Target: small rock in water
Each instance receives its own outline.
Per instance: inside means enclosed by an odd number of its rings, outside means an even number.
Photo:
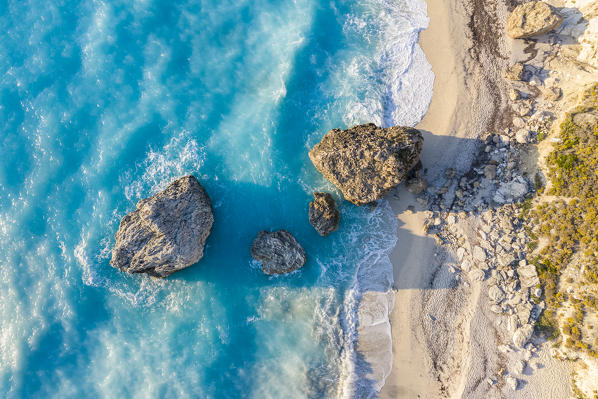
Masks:
[[[254,240],[251,249],[251,256],[262,263],[262,270],[267,274],[272,275],[288,273],[303,267],[306,261],[306,255],[304,250],[292,235],[292,234],[284,230],[280,230],[274,232],[260,231]]]
[[[358,205],[370,204],[382,198],[393,188],[405,180],[414,166],[418,163],[423,145],[423,136],[419,130],[408,127],[397,126],[386,128],[380,128],[373,124],[366,124],[357,126],[344,130],[334,129],[327,133],[309,152],[309,158],[322,175],[339,188],[346,199]]]
[[[317,192],[313,194],[315,199],[309,205],[309,220],[313,227],[322,236],[327,236],[338,228],[340,218],[340,214],[336,207],[333,197],[328,193]]]
[[[210,233],[214,221],[210,199],[205,190],[194,176],[189,175],[175,180],[164,190],[149,198],[140,200],[137,204],[136,209],[122,219],[118,230],[110,264],[114,267],[130,273],[145,273],[155,277],[166,277],[175,272],[191,266],[202,258],[205,243]]]

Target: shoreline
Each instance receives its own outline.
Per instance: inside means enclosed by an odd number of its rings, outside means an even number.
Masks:
[[[519,284],[517,262],[502,263],[506,253],[525,263],[525,237],[514,230],[500,231],[507,218],[510,227],[516,224],[516,198],[501,207],[495,195],[497,189],[520,179],[532,181],[538,169],[538,146],[532,141],[520,142],[516,135],[523,123],[531,131],[537,118],[543,118],[548,109],[558,116],[576,103],[569,97],[574,97],[585,80],[575,68],[569,48],[561,57],[560,49],[571,39],[557,36],[563,31],[577,29],[566,24],[557,32],[532,41],[514,40],[506,35],[507,5],[506,0],[426,0],[430,27],[420,33],[419,43],[435,75],[432,101],[423,119],[416,127],[423,133],[425,142],[421,157],[423,168],[417,177],[427,181],[428,188],[419,196],[409,193],[404,183],[387,197],[398,222],[397,243],[390,256],[393,267],[395,304],[390,316],[393,365],[379,398],[429,398],[546,397],[565,398],[569,389],[571,365],[551,357],[551,342],[535,336],[524,348],[513,345],[518,327],[535,323],[543,304],[530,306],[537,316],[523,318],[518,306],[515,316],[492,302],[491,289],[507,289],[498,285],[496,275],[508,272]],[[525,62],[531,75],[543,73],[544,78],[506,80],[502,74],[513,62]],[[547,74],[562,81],[563,101],[548,100],[540,93]],[[488,240],[482,229],[512,235],[515,239],[512,253],[498,245],[498,238]],[[491,153],[503,179],[481,172]],[[484,258],[471,266],[467,257],[480,245]],[[519,115],[519,107],[526,102],[533,104],[533,112]],[[461,202],[465,190],[466,198],[481,200],[477,205]],[[527,295],[527,288],[518,288],[507,295]],[[481,187],[477,195],[471,187],[474,182]],[[548,0],[555,8],[565,3]],[[540,49],[540,56],[532,52],[534,47]],[[577,82],[570,84],[567,80],[574,76]],[[513,97],[514,87],[522,92]],[[580,23],[571,16],[570,23]]]
[[[395,305],[390,317],[392,329],[393,367],[380,394],[381,399],[428,397],[439,397],[441,389],[437,380],[428,371],[432,369],[431,359],[427,354],[420,320],[415,315],[422,313],[423,294],[434,269],[435,242],[425,235],[423,209],[414,196],[406,190],[405,185],[401,185],[396,196],[389,199],[393,210],[399,219],[398,242],[391,254],[394,275]],[[423,132],[425,142],[421,163],[432,166],[430,174],[434,180],[454,161],[450,155],[455,150],[443,152],[448,142],[441,137],[454,137],[466,121],[459,120],[455,112],[462,90],[463,70],[458,68],[459,56],[455,47],[453,27],[463,26],[459,22],[466,23],[463,19],[451,24],[451,17],[459,17],[448,9],[449,5],[446,0],[426,0],[428,16],[430,20],[429,27],[420,33],[419,43],[435,75],[432,101],[423,119],[416,127]],[[417,212],[406,212],[411,205]]]

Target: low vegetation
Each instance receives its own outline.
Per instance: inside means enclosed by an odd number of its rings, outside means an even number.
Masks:
[[[597,326],[585,325],[584,321],[588,314],[598,314],[598,205],[598,83],[587,90],[579,107],[567,115],[560,127],[560,140],[554,144],[554,150],[546,159],[549,187],[546,191],[536,179],[537,192],[548,194],[522,204],[521,216],[526,222],[528,234],[531,240],[528,250],[535,255],[530,261],[535,264],[542,284],[546,308],[538,324],[538,328],[554,338],[559,335],[557,311],[567,302],[571,316],[561,321],[562,341],[567,348],[581,350],[598,358]],[[574,261],[577,273],[563,281],[562,272]],[[563,288],[574,284],[574,295],[568,294]]]

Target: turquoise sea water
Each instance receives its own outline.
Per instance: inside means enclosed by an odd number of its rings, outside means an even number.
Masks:
[[[296,1],[235,0],[171,1],[29,1],[0,1],[0,398],[325,398],[369,396],[370,392],[355,361],[356,306],[364,286],[375,290],[389,282],[388,253],[396,241],[394,216],[384,200],[375,211],[350,205],[315,171],[306,153],[329,129],[367,122],[414,125],[423,115],[431,98],[433,76],[417,43],[417,33],[428,25],[424,0]],[[212,198],[216,221],[201,262],[164,280],[121,273],[108,265],[120,218],[135,208],[135,202],[164,188],[173,178],[192,173],[201,181]],[[259,229],[289,229],[305,248],[309,259],[304,269],[286,276],[267,277],[250,257],[249,245]],[[333,191],[342,211],[341,229],[326,238],[319,237],[307,221],[307,206],[315,189]]]

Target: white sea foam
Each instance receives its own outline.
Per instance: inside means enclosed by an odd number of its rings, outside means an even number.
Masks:
[[[369,42],[377,43],[374,57],[358,54],[341,68],[340,74],[351,77],[346,82],[341,96],[347,96],[345,123],[350,126],[360,123],[373,122],[381,126],[407,125],[412,127],[421,120],[427,110],[432,97],[434,75],[418,43],[419,32],[429,26],[425,2],[420,0],[413,2],[381,0],[371,3],[371,11],[349,18],[345,29],[356,32]],[[374,324],[383,323],[388,335],[388,352],[392,352],[389,317],[394,302],[392,298],[393,268],[389,255],[396,243],[397,222],[389,204],[383,200],[364,225],[364,231],[372,232],[372,236],[359,255],[359,265],[355,272],[354,281],[345,298],[343,325],[346,336],[343,368],[342,397],[373,397],[384,384],[392,366],[392,356],[376,359],[374,354],[365,354],[369,364],[363,364],[357,354],[358,328],[369,322],[359,320],[359,310],[366,292],[372,292],[374,296],[368,295],[367,301],[383,301],[372,306],[383,307],[380,320],[376,320]],[[354,235],[363,239],[363,233]],[[374,325],[365,328],[380,328]],[[372,378],[379,380],[371,384]]]

